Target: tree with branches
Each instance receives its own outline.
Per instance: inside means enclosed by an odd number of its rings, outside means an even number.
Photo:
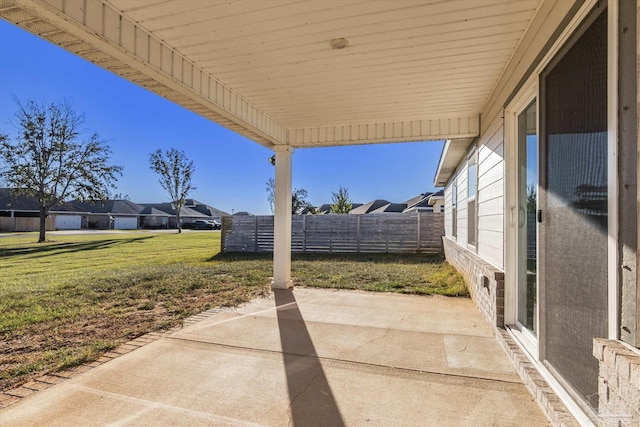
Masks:
[[[332,199],[333,203],[331,206],[331,213],[342,214],[347,214],[352,210],[353,204],[350,198],[348,193],[348,189],[344,188],[340,186],[337,192],[332,194]]]
[[[118,175],[122,175],[122,167],[110,164],[111,149],[96,133],[85,135],[81,128],[84,122],[84,117],[74,111],[68,102],[54,103],[47,104],[31,100],[24,104],[16,100],[18,110],[15,116],[16,135],[12,139],[8,135],[0,134],[0,158],[5,166],[0,172],[0,177],[16,196],[21,195],[37,198],[39,205],[39,242],[46,241],[46,219],[51,208],[69,198],[75,198],[81,200],[102,200],[108,198],[109,189],[113,188]]]
[[[186,157],[185,153],[174,148],[170,148],[164,152],[160,149],[157,150],[150,155],[150,168],[159,175],[159,182],[164,190],[168,193],[171,200],[175,207],[178,233],[182,233],[182,226],[180,220],[180,213],[186,202],[186,198],[189,193],[197,188],[191,182],[195,169],[193,162]]]
[[[308,200],[308,192],[304,189],[296,189],[292,191],[292,214],[298,214],[302,212],[306,209],[308,213],[315,213],[316,211],[312,204]],[[266,185],[267,199],[269,203],[272,214],[274,213],[275,203],[275,182],[274,178],[268,178]]]

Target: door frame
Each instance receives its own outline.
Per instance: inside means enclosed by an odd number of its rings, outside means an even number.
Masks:
[[[517,115],[534,97],[539,100],[539,75],[566,43],[599,0],[588,0],[583,5],[541,61],[504,110],[504,129],[506,167],[504,224],[505,246],[504,258],[506,286],[505,293],[505,324],[515,324],[514,302],[516,302],[513,288],[515,267],[514,258],[516,238],[511,217],[513,207],[517,206],[517,187],[513,180],[517,171],[514,144],[517,144]],[[618,6],[618,0],[608,0],[608,106],[608,231],[608,282],[609,339],[618,339],[619,334],[618,255],[617,243],[618,239],[618,152],[617,144],[618,136]]]
[[[506,328],[538,370],[580,423],[584,425],[593,425],[593,421],[587,416],[581,407],[555,378],[540,360],[544,352],[543,344],[544,324],[540,324],[542,316],[537,315],[538,329],[537,343],[530,334],[524,333],[515,326],[517,322],[517,244],[518,240],[517,219],[517,116],[535,98],[540,111],[539,76],[546,67],[573,37],[576,31],[598,3],[607,5],[608,11],[607,105],[608,175],[608,248],[607,252],[608,334],[608,339],[619,339],[620,320],[619,289],[619,263],[618,240],[619,231],[618,182],[618,30],[619,0],[587,0],[572,19],[515,94],[504,108],[505,178],[504,237],[505,294],[504,317]],[[537,286],[538,302],[543,296],[544,286]],[[538,113],[537,118],[537,128],[540,136],[540,117]],[[538,275],[545,273],[538,269]],[[539,168],[543,164],[540,158]],[[542,304],[538,304],[539,311]]]
[[[505,192],[505,257],[504,261],[505,269],[505,308],[504,317],[506,325],[517,325],[518,289],[518,205],[519,201],[518,190],[518,117],[534,99],[539,100],[537,73],[535,78],[531,78],[511,102],[504,112],[505,140],[506,167]],[[539,360],[539,352],[538,339],[531,334],[516,327],[511,329],[517,336],[518,340],[532,357]],[[536,328],[539,332],[540,317],[538,312],[536,317],[538,324]],[[536,129],[539,129],[539,115],[536,113]],[[538,300],[540,290],[537,286]]]

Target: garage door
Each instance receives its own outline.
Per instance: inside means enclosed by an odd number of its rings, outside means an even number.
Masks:
[[[81,215],[56,215],[55,220],[55,228],[61,230],[76,230],[81,229]]]
[[[114,225],[114,229],[124,229],[128,230],[133,229],[137,229],[137,218],[135,217],[115,217]]]

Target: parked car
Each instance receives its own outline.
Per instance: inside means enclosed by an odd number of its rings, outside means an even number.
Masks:
[[[215,229],[215,225],[210,222],[211,221],[203,220],[195,220],[191,222],[183,224],[182,228],[188,229],[201,230],[213,230]]]
[[[212,221],[208,221],[213,224],[214,228],[212,229],[216,230],[220,230],[221,228],[221,222],[217,220],[210,220]]]

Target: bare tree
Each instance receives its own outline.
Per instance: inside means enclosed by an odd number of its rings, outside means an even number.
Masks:
[[[304,189],[296,189],[292,191],[292,213],[297,214],[305,210],[305,207],[309,211],[313,210],[313,213],[315,213],[315,209],[310,202],[307,201],[308,196],[308,192]],[[275,203],[275,182],[274,178],[269,178],[266,184],[267,199],[269,203],[272,214],[274,213]]]
[[[131,201],[131,199],[129,195],[128,194],[120,193],[116,193],[110,196],[110,198],[114,200],[124,200]]]
[[[336,213],[341,214],[349,213],[353,206],[352,202],[350,199],[347,189],[340,186],[337,193],[332,193],[332,199],[333,203],[331,206],[331,213]]]
[[[122,167],[109,164],[111,148],[94,133],[88,136],[83,135],[81,128],[85,117],[76,113],[67,102],[46,104],[31,100],[23,105],[16,99],[18,110],[15,117],[17,134],[13,139],[0,133],[0,158],[6,166],[0,173],[0,177],[16,194],[37,198],[39,205],[39,242],[46,241],[46,219],[52,207],[70,197],[82,200],[95,200],[106,199],[118,175],[122,175]]]
[[[272,177],[267,180],[266,185],[267,198],[270,208],[272,214],[274,214],[275,196],[275,181],[273,177]]]
[[[185,204],[186,198],[189,192],[197,188],[190,183],[195,169],[192,162],[187,158],[184,152],[172,148],[163,152],[160,148],[150,155],[150,168],[160,176],[159,181],[162,187],[169,195],[171,200],[175,207],[178,233],[182,233],[182,227],[180,221],[180,213]]]
[[[292,213],[297,214],[313,209],[315,210],[311,203],[307,200],[308,196],[308,192],[304,189],[295,189],[292,194]]]

